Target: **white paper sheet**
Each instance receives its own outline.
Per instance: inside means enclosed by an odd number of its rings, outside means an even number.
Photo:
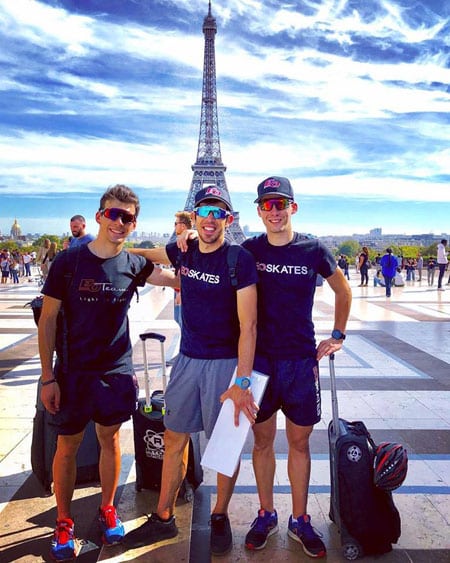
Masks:
[[[234,426],[234,404],[231,399],[227,399],[222,405],[218,418],[201,460],[202,465],[230,477],[234,474],[240,458],[242,450],[248,434],[251,424],[245,415],[241,411],[239,421],[239,426]],[[251,389],[255,402],[260,405],[269,377],[253,370],[251,377],[252,382]],[[233,385],[236,374],[234,374],[230,382],[230,386]]]

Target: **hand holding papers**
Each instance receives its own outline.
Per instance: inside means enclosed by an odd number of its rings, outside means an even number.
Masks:
[[[234,473],[238,464],[242,450],[250,428],[250,422],[241,411],[239,419],[239,426],[234,426],[234,405],[232,399],[227,399],[223,404],[210,439],[206,447],[201,460],[201,464],[220,473],[231,477]],[[255,402],[260,405],[269,377],[258,372],[253,371],[251,375],[251,389]],[[230,381],[230,386],[234,383],[235,377],[235,373]]]

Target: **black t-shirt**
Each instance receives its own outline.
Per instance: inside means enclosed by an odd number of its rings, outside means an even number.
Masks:
[[[182,314],[183,326],[180,351],[188,357],[204,359],[236,358],[238,354],[239,322],[237,311],[236,291],[258,282],[254,259],[250,253],[242,248],[239,253],[236,266],[237,276],[237,288],[232,287],[227,260],[229,243],[225,242],[219,249],[210,253],[202,253],[199,249],[198,240],[191,241],[187,253],[179,253],[176,243],[171,243],[166,246],[166,251],[172,264],[178,266],[178,255],[180,259]]]
[[[154,268],[153,263],[140,256],[123,251],[113,258],[103,259],[95,256],[86,245],[60,252],[56,257],[48,274],[42,293],[62,301],[68,329],[68,356],[67,367],[69,373],[94,374],[133,373],[132,354],[127,314],[131,300],[138,286],[143,286],[147,277],[151,274]]]
[[[326,279],[336,271],[336,262],[331,252],[318,239],[306,239],[295,232],[293,239],[289,244],[282,246],[274,246],[269,243],[265,234],[244,241],[243,246],[251,252],[256,259],[258,274],[258,323],[256,351],[258,355],[280,359],[296,359],[315,356],[316,348],[312,311],[318,273]]]

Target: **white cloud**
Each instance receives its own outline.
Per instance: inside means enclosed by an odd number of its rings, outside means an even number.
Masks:
[[[311,16],[286,3],[268,5],[254,0],[223,0],[212,7],[220,28],[216,40],[219,116],[223,156],[229,183],[237,193],[252,193],[265,171],[283,173],[312,193],[410,201],[446,201],[443,185],[432,178],[449,176],[450,150],[448,120],[450,93],[437,85],[450,83],[449,59],[442,39],[430,48],[446,22],[434,15],[420,25],[411,22],[412,9],[381,1],[368,19],[359,11],[348,12],[346,0],[309,1]],[[149,2],[148,10],[184,11],[179,19],[196,18],[198,25],[192,36],[181,27],[167,30],[127,20],[125,25],[108,16],[109,2],[102,17],[80,15],[31,0],[18,0],[0,4],[0,33],[11,47],[1,53],[0,95],[13,101],[4,122],[0,119],[0,184],[2,193],[90,192],[117,182],[169,190],[189,185],[191,170],[196,154],[200,111],[203,44],[201,26],[206,10],[205,0]],[[404,54],[408,47],[421,45],[414,56]],[[391,59],[379,60],[382,52],[390,53]],[[367,51],[355,49],[357,40]],[[325,41],[336,52],[322,48]],[[238,32],[245,23],[249,28]]]

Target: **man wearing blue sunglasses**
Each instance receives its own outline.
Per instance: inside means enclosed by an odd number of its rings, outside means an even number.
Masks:
[[[127,534],[125,541],[131,548],[146,545],[177,535],[174,512],[178,490],[186,473],[187,450],[190,433],[204,430],[206,437],[210,437],[221,407],[221,401],[231,397],[235,406],[235,424],[238,425],[241,410],[253,424],[257,410],[251,391],[246,385],[252,370],[256,337],[256,288],[257,274],[254,260],[249,252],[241,248],[237,260],[237,287],[233,286],[227,261],[229,244],[225,239],[225,229],[233,220],[231,204],[227,192],[216,186],[209,186],[196,192],[193,219],[198,237],[190,243],[187,251],[180,256],[176,242],[163,248],[133,250],[156,262],[179,267],[181,283],[182,311],[182,327],[180,353],[175,360],[166,392],[165,440],[165,453],[160,494],[157,509],[142,526]],[[210,549],[214,555],[223,555],[232,548],[232,534],[227,512],[238,471],[232,478],[217,473],[217,500],[211,515]],[[236,384],[228,389],[229,383],[236,368],[237,372]]]
[[[131,189],[122,185],[117,185],[105,191],[95,218],[99,226],[98,236],[87,244],[65,250],[56,256],[42,291],[44,295],[42,310],[38,325],[39,349],[42,369],[41,384],[41,399],[48,412],[52,414],[59,433],[53,465],[53,476],[57,510],[57,524],[51,544],[51,558],[57,561],[72,560],[78,554],[79,544],[75,538],[74,523],[70,508],[76,477],[76,455],[89,420],[94,420],[101,451],[99,464],[101,484],[101,504],[99,510],[99,524],[105,545],[120,543],[124,535],[124,529],[113,505],[120,472],[119,428],[129,418],[136,408],[137,384],[133,368],[127,313],[137,287],[146,284],[177,286],[179,282],[172,271],[155,267],[153,263],[139,256],[133,256],[123,250],[124,242],[136,227],[136,219],[139,212],[139,199]],[[66,345],[61,347],[56,344],[57,358],[53,366],[53,357],[58,331],[63,330],[57,317],[62,307],[68,336]]]

